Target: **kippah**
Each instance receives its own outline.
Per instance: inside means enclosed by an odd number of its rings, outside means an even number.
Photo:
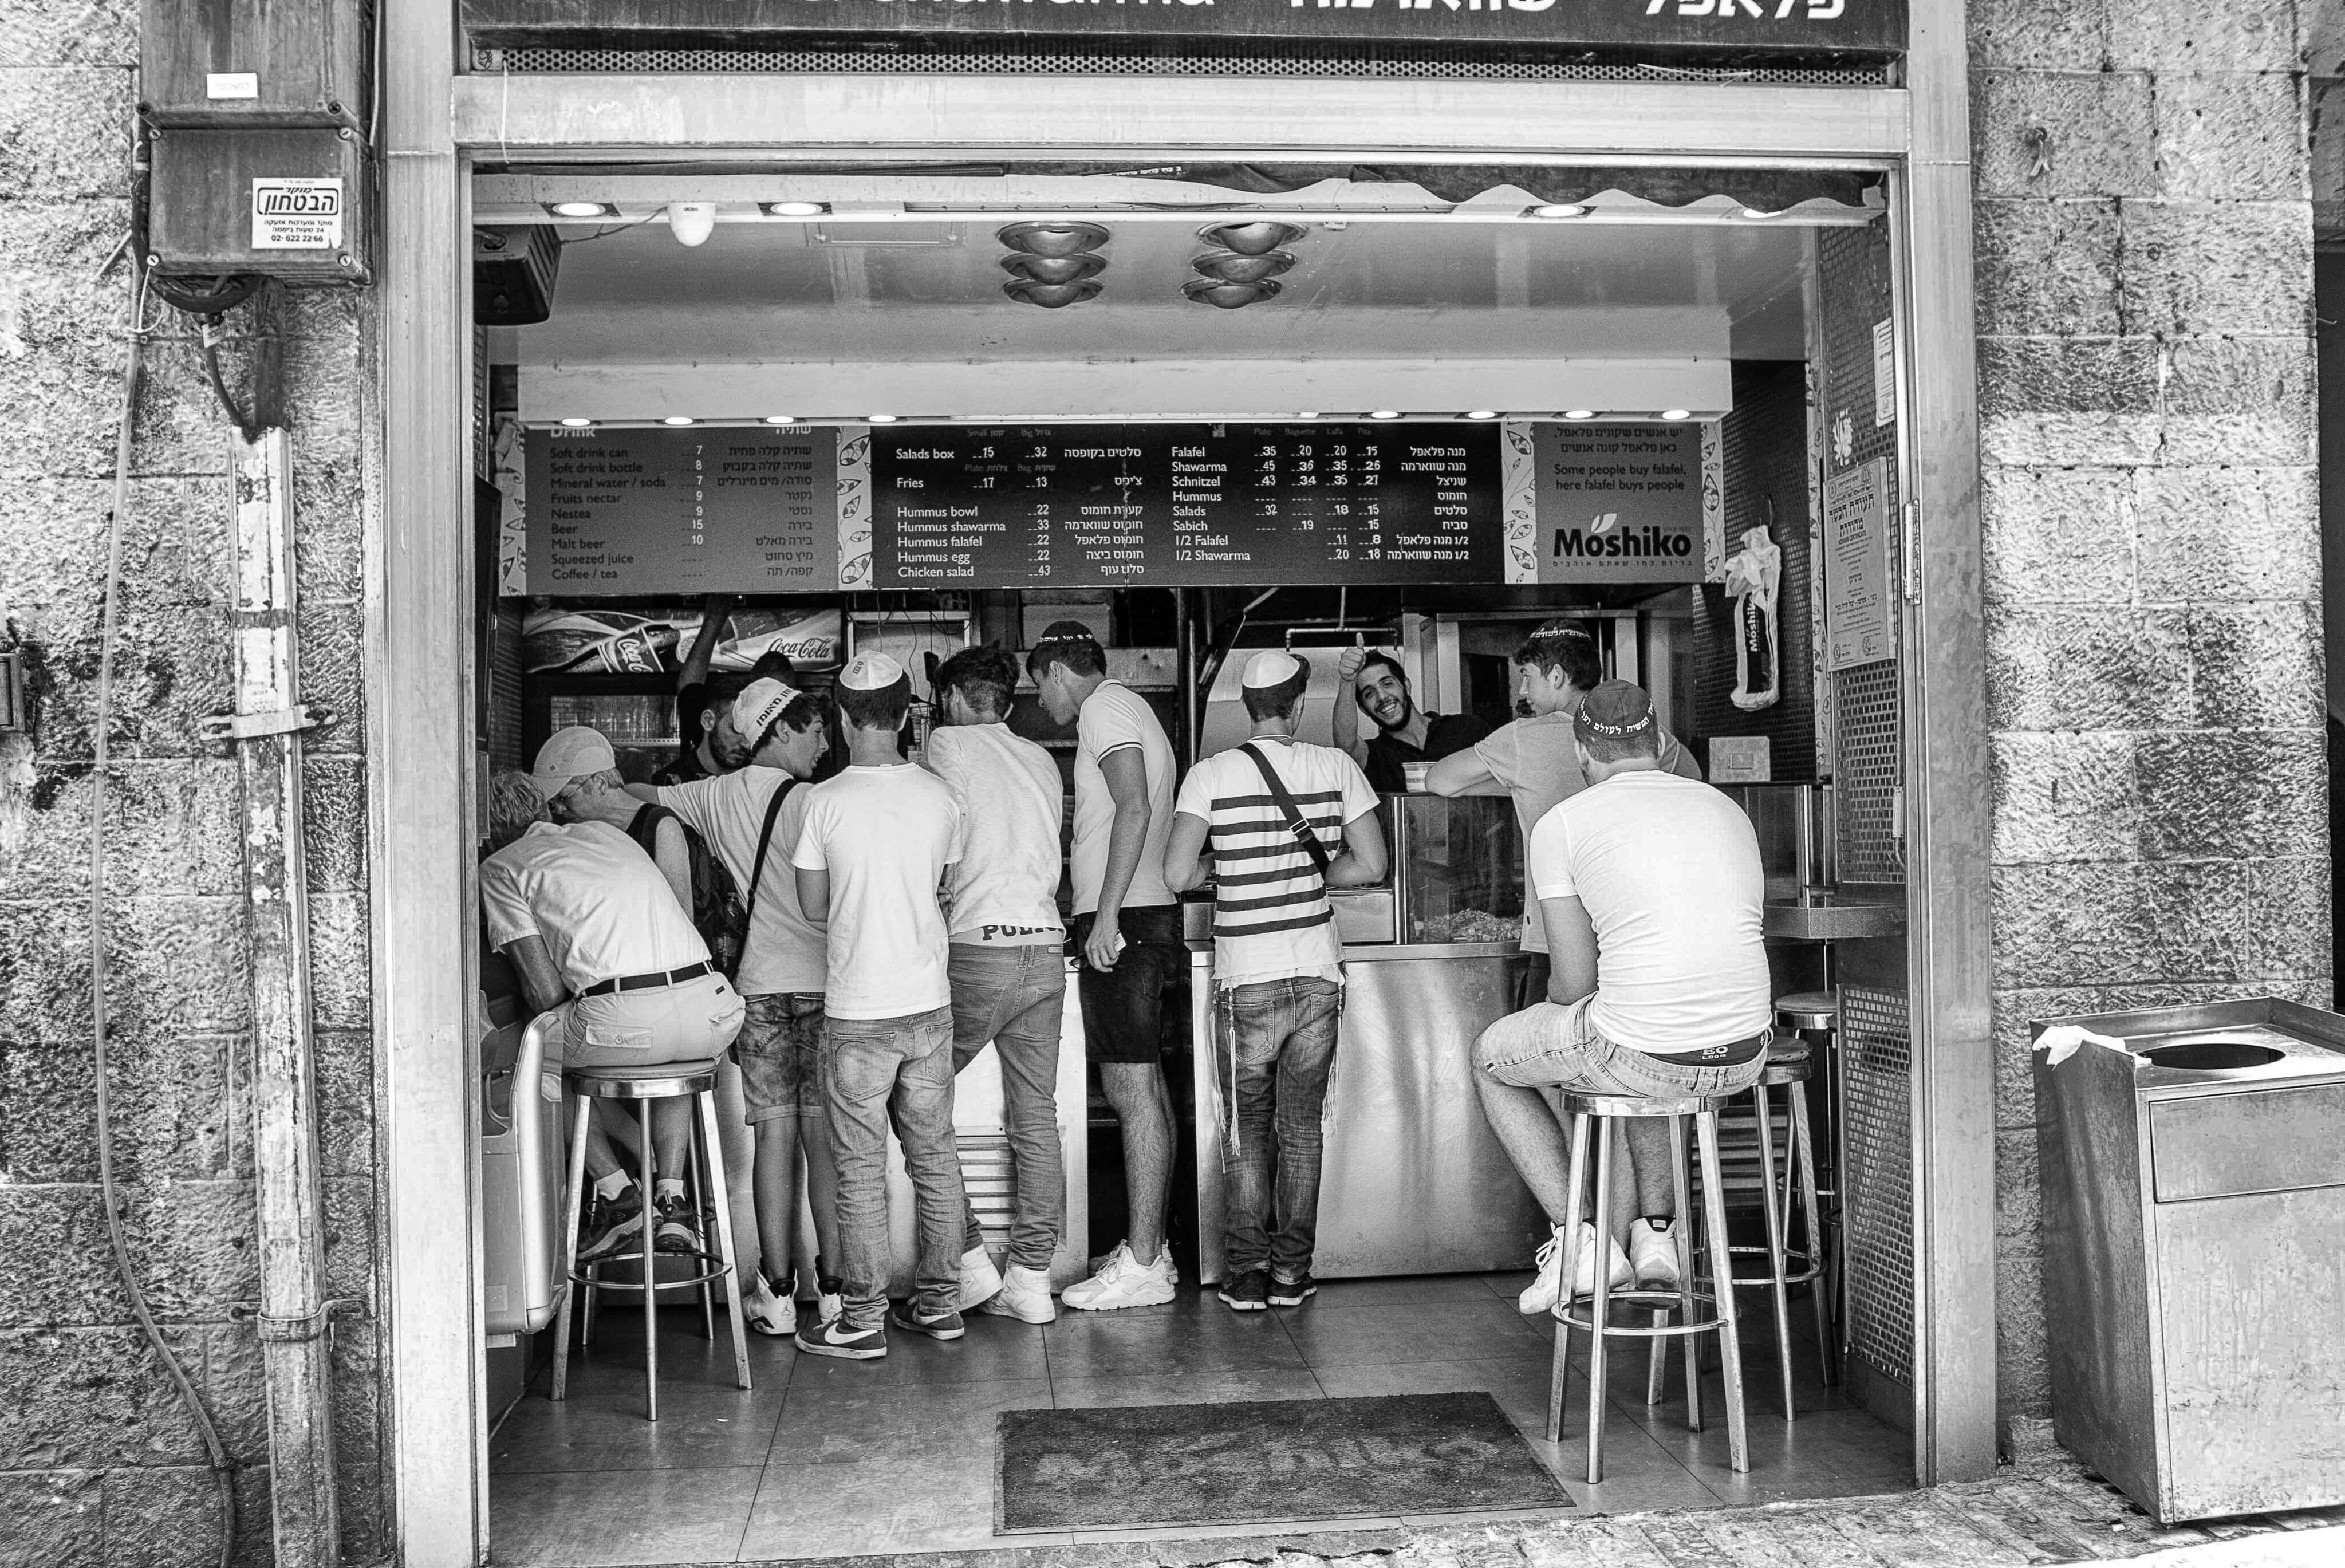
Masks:
[[[1650,697],[1640,687],[1627,681],[1609,679],[1599,683],[1583,699],[1575,717],[1575,728],[1580,734],[1616,738],[1633,736],[1651,728],[1655,721]]]
[[[838,677],[838,684],[843,687],[858,690],[877,690],[889,687],[905,677],[904,668],[898,661],[885,653],[873,651],[859,654],[845,667]]]
[[[1044,642],[1069,640],[1097,640],[1092,629],[1082,622],[1072,620],[1059,620],[1046,627],[1039,640]]]
[[[1244,672],[1242,685],[1246,687],[1265,688],[1277,687],[1292,679],[1303,667],[1294,657],[1283,651],[1272,649],[1257,653],[1248,661]]]
[[[753,745],[761,743],[767,732],[787,708],[800,694],[783,681],[766,677],[755,680],[734,700],[733,712],[736,726]]]
[[[1593,634],[1584,626],[1574,621],[1561,620],[1550,620],[1538,626],[1531,636],[1541,638],[1569,636],[1593,641]]]

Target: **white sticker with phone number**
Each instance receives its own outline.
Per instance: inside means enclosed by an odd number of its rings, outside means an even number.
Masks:
[[[256,249],[338,249],[342,244],[344,205],[341,178],[257,178],[252,180],[251,247]]]

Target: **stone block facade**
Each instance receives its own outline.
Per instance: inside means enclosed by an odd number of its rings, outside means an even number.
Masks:
[[[2325,1004],[2330,993],[2330,876],[2322,700],[2321,570],[2312,376],[2312,232],[2299,8],[2288,0],[2208,6],[2162,0],[1974,0],[1972,38],[1985,589],[1988,620],[1998,1106],[1998,1319],[2006,1441],[2039,1441],[2046,1410],[2034,1101],[2025,1025],[2034,1017],[2268,993]]]
[[[34,717],[28,736],[0,736],[0,1564],[66,1568],[213,1563],[218,1555],[216,1490],[198,1434],[131,1318],[105,1233],[96,1154],[89,923],[92,745],[102,585],[130,296],[127,245],[137,7],[125,0],[67,7],[0,0],[0,642],[24,653]],[[240,780],[233,756],[199,738],[201,718],[231,708],[228,428],[201,375],[191,319],[153,305],[122,568],[104,828],[113,1115],[123,1216],[144,1292],[238,1466],[244,1561],[267,1562],[269,1535],[264,1398],[254,1329],[231,1313],[257,1293],[250,1110],[251,981],[245,957]],[[311,917],[321,969],[316,993],[330,1290],[358,1308],[334,1329],[340,1506],[349,1560],[371,1561],[388,1550],[378,1331],[374,1059],[367,959],[367,813],[359,634],[369,513],[366,301],[353,293],[293,295],[284,310],[288,401],[293,412],[304,687],[344,718],[312,739],[305,769]]]

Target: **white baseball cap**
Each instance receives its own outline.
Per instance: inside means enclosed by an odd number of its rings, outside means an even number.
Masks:
[[[543,798],[550,801],[581,777],[616,768],[616,757],[609,742],[599,732],[589,727],[570,727],[553,733],[539,749],[530,778]]]
[[[845,667],[838,678],[838,684],[845,688],[858,690],[880,690],[892,686],[905,677],[905,670],[900,663],[884,652],[868,651],[859,654]]]
[[[767,678],[753,681],[733,702],[732,716],[736,727],[747,744],[754,748],[761,744],[773,725],[800,693],[782,681]]]
[[[1278,687],[1293,679],[1304,667],[1300,661],[1288,653],[1274,648],[1256,653],[1248,662],[1243,674],[1242,684],[1244,687],[1260,689]]]

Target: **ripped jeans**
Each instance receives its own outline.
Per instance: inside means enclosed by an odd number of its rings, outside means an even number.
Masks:
[[[1227,1096],[1223,1143],[1225,1278],[1268,1267],[1278,1280],[1294,1281],[1310,1270],[1315,1242],[1324,1135],[1322,1115],[1337,1044],[1344,988],[1323,978],[1296,976],[1217,989],[1215,1002],[1216,1073]]]

